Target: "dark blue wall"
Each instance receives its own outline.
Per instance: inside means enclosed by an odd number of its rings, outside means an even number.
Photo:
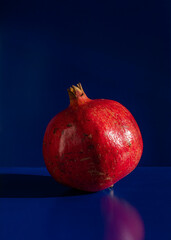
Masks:
[[[169,71],[169,4],[167,0],[156,1],[152,0],[110,1],[38,1],[8,1],[0,2],[0,166],[44,166],[42,154],[42,141],[45,129],[49,121],[54,115],[68,106],[69,101],[66,89],[73,84],[81,82],[87,95],[91,98],[106,98],[118,101],[127,107],[133,114],[141,129],[144,141],[144,153],[139,166],[170,166],[171,102]]]

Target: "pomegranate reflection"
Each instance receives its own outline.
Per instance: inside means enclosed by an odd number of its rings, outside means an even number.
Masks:
[[[114,196],[114,194],[113,190],[111,190],[110,195],[105,196],[102,200],[102,210],[104,217],[105,223],[105,232],[104,239],[107,240],[143,240],[144,238],[144,225],[140,215],[139,214],[136,209],[124,200],[121,200]]]

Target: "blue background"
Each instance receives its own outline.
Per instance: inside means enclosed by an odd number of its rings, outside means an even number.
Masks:
[[[134,116],[138,123],[141,130],[144,142],[144,152],[139,166],[170,166],[170,160],[171,108],[169,69],[169,1],[165,0],[161,1],[147,0],[140,1],[134,0],[128,1],[121,1],[65,1],[0,1],[0,154],[0,167],[11,167],[15,166],[32,167],[39,167],[44,166],[42,154],[42,142],[45,128],[52,117],[68,106],[69,100],[66,89],[73,84],[81,82],[86,93],[91,99],[104,98],[116,100],[128,108]]]
[[[43,1],[0,0],[0,214],[0,240],[40,239],[45,240],[57,239],[62,240],[83,239],[126,239],[130,238],[138,240],[133,233],[138,223],[144,228],[145,234],[144,240],[163,239],[171,239],[170,225],[171,207],[171,170],[170,166],[171,104],[170,68],[169,15],[169,0],[91,1],[61,1],[55,0]],[[138,168],[111,188],[95,193],[84,193],[59,184],[48,173],[43,160],[42,151],[43,136],[47,125],[51,118],[70,104],[66,89],[72,85],[81,82],[88,97],[93,99],[104,98],[116,100],[127,107],[135,117],[141,130],[144,142],[144,152]],[[135,214],[137,212],[137,222]]]

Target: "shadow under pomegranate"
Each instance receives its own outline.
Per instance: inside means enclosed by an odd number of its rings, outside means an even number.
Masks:
[[[59,197],[70,196],[86,194],[85,192],[74,189],[71,188],[60,184],[55,181],[52,177],[48,176],[33,175],[15,174],[0,174],[0,197],[3,198],[34,198],[55,197]]]

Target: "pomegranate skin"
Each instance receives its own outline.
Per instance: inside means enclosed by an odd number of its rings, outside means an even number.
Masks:
[[[94,100],[89,99],[85,94],[80,83],[77,87],[73,86],[68,90],[70,99],[70,103],[69,107],[55,116],[49,123],[46,129],[43,142],[43,155],[46,166],[49,172],[56,181],[65,185],[81,190],[93,192],[105,189],[111,186],[134,170],[140,160],[143,149],[143,143],[141,134],[138,126],[133,116],[126,108],[116,101],[100,99]]]

